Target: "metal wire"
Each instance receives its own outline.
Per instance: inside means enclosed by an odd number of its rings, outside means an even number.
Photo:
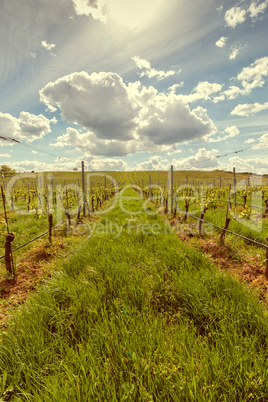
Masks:
[[[48,233],[49,233],[49,230],[47,230],[47,231],[39,235],[27,242],[20,246],[19,246],[16,248],[12,250],[12,254],[15,251],[19,250],[21,248],[42,237]],[[67,219],[53,227],[52,230],[53,230],[58,227],[67,222],[69,220]],[[0,259],[4,258],[5,256],[6,255],[2,255],[1,257],[0,255]],[[76,214],[75,214],[70,218],[72,219]]]
[[[189,216],[203,222],[208,224],[219,229],[224,230],[224,231],[239,237],[243,239],[258,245],[267,249],[268,249],[268,246],[251,239],[250,239],[246,237],[231,231],[227,229],[225,229],[205,220],[195,216],[187,212],[187,216]],[[185,214],[186,214],[186,212],[180,209],[177,209],[177,211],[179,211]]]

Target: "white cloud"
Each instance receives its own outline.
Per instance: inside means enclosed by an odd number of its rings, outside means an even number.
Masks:
[[[236,86],[230,86],[228,90],[223,91],[223,93],[226,97],[228,99],[235,99],[238,95],[243,94],[244,94],[244,90],[243,90],[240,88]]]
[[[229,126],[231,127],[227,127],[224,131],[228,134],[224,137],[224,139],[231,138],[235,137],[236,136],[240,133],[239,129],[235,126]]]
[[[87,16],[91,15],[94,19],[98,20],[104,23],[107,21],[107,17],[103,13],[103,8],[107,1],[103,0],[72,0],[74,8],[76,15],[80,16],[83,15]]]
[[[37,56],[37,53],[33,52],[29,52],[29,55],[34,58],[38,57]]]
[[[258,139],[259,143],[253,146],[252,149],[267,149],[268,147],[268,133],[266,134],[265,134]],[[268,161],[267,164],[268,166]]]
[[[7,154],[0,154],[0,157],[3,158],[11,158],[11,155]]]
[[[211,150],[206,150],[205,148],[201,148],[197,151],[196,155],[178,159],[173,159],[171,164],[173,164],[174,169],[182,169],[205,170],[209,170],[217,167],[218,163],[218,161],[216,157],[216,153],[219,151],[215,149]]]
[[[101,159],[97,158],[93,158],[89,155],[88,157],[86,154],[83,156],[83,160],[86,162],[87,170],[104,171],[111,171],[118,170],[123,171],[130,170],[130,169],[126,162],[121,159],[115,159],[109,158]]]
[[[212,96],[213,94],[213,101],[215,98],[215,94],[221,91],[223,85],[215,83],[210,83],[207,81],[203,81],[205,82],[199,82],[197,86],[194,89],[191,94],[187,95],[178,95],[179,98],[185,102],[189,103],[194,102],[198,100],[204,99],[205,100],[212,100],[211,94]]]
[[[255,88],[259,87],[263,87],[265,83],[265,79],[268,75],[268,57],[264,57],[256,60],[248,67],[246,67],[236,76],[237,80],[241,82],[243,88],[240,88],[234,85],[230,86],[227,90],[221,92],[213,98],[213,102],[216,103],[225,99],[235,99],[239,95],[246,95],[250,93]]]
[[[268,109],[268,102],[267,102],[263,104],[258,103],[250,104],[240,104],[235,107],[230,114],[233,115],[242,116],[246,116],[246,117],[254,114],[266,109]]]
[[[249,144],[255,142],[255,139],[251,139],[253,138],[245,140],[245,143]]]
[[[133,138],[134,132],[136,125],[135,119],[137,115],[137,106],[130,101],[128,94],[127,87],[120,76],[114,73],[94,73],[90,75],[84,72],[72,73],[46,85],[40,92],[41,101],[45,103],[51,110],[55,110],[55,106],[62,111],[62,115],[68,122],[77,123],[88,129],[92,130],[98,138],[104,139],[129,140]]]
[[[232,138],[236,136],[240,133],[239,129],[235,126],[229,126],[231,127],[227,127],[224,131],[224,133],[228,133],[222,137],[218,136],[218,137],[214,139],[215,138],[209,138],[209,142],[213,142],[213,143],[222,141],[227,139]]]
[[[248,12],[240,7],[236,7],[236,6],[226,11],[225,15],[225,19],[227,26],[234,28],[239,24],[243,23],[246,19],[246,13]]]
[[[144,70],[141,74],[140,72],[140,77],[146,76],[149,78],[157,77],[158,81],[168,77],[176,74],[176,72],[172,70],[169,71],[157,70],[154,68],[152,68],[150,62],[140,58],[140,56],[134,56],[132,59],[136,64],[139,69],[143,69]]]
[[[243,159],[237,156],[235,156],[230,158],[228,162],[223,162],[221,161],[218,166],[218,169],[224,169],[222,170],[232,171],[233,167],[237,168],[236,169],[236,172],[251,172],[255,173],[258,172],[259,174],[261,169],[262,173],[263,174],[268,173],[268,160],[264,158],[247,158]]]
[[[81,160],[85,160],[86,170],[104,171],[109,170],[111,171],[116,170],[130,170],[127,164],[121,159],[115,159],[109,158],[105,159],[95,158],[86,154],[82,157],[75,161],[68,161],[67,158],[61,158],[56,160],[55,163],[49,163],[38,161],[32,161],[26,160],[18,162],[9,162],[9,166],[19,172],[29,172],[33,171],[37,172],[52,171],[71,171],[75,168],[80,169],[81,165]]]
[[[227,45],[226,44],[226,43],[229,38],[227,37],[221,37],[215,44],[217,47],[222,48]]]
[[[223,9],[223,5],[220,5],[220,6],[216,8],[216,10],[220,15]]]
[[[229,59],[232,60],[236,59],[236,58],[239,53],[241,49],[241,47],[233,47],[235,48],[231,48],[231,52],[229,56]]]
[[[157,170],[155,171],[164,170],[168,170],[170,166],[170,162],[166,159],[163,159],[161,156],[157,155],[156,156],[150,157],[149,160],[138,164],[137,165],[135,169],[136,170]]]
[[[139,132],[142,138],[144,138],[156,145],[172,145],[184,141],[191,141],[197,139],[205,139],[216,131],[216,127],[207,114],[207,111],[201,107],[197,107],[196,109],[190,110],[189,106],[179,99],[173,98],[175,99],[167,99],[163,110],[161,107],[161,103],[155,106],[151,105],[148,114],[143,118]]]
[[[222,85],[220,84],[214,83],[210,83],[206,81],[204,82],[199,82],[197,86],[194,90],[193,92],[201,99],[206,99],[204,100],[210,99],[210,95],[218,92],[222,89]]]
[[[174,84],[168,88],[167,92],[172,93],[174,93],[175,94],[177,89],[183,86],[184,84],[184,83],[182,80],[181,82]]]
[[[250,5],[248,9],[249,15],[252,19],[256,19],[257,18],[259,14],[263,14],[264,13],[266,8],[268,5],[268,0],[266,0],[263,2],[258,4],[258,2],[257,1],[253,1]]]
[[[45,48],[45,49],[49,51],[56,47],[56,45],[54,44],[49,44],[45,39],[43,42],[42,40],[41,46]]]
[[[143,151],[154,152],[173,152],[177,143],[201,139],[205,140],[216,131],[216,127],[207,114],[207,110],[200,107],[192,110],[181,97],[173,92],[166,94],[160,93],[153,87],[146,88],[139,82],[132,83],[125,85],[121,77],[114,73],[94,73],[90,75],[84,72],[68,75],[46,85],[40,92],[40,99],[52,110],[60,109],[64,118],[69,122],[79,124],[85,129],[83,133],[69,127],[64,135],[59,137],[54,145],[60,147],[71,145],[76,147],[82,152],[86,152],[85,148],[93,155],[114,156],[125,156],[129,154]],[[206,88],[201,85],[199,89],[204,97],[218,89],[208,82]]]
[[[241,81],[246,93],[250,93],[253,89],[257,87],[262,87],[265,83],[265,79],[263,78],[268,76],[268,57],[264,57],[259,59],[258,59],[249,66],[251,67],[245,67],[239,75],[238,73],[237,79]]]
[[[4,114],[0,112],[0,132],[5,133],[5,136],[13,138],[17,140],[26,140],[27,142],[31,142],[35,140],[43,137],[47,133],[51,132],[50,124],[56,122],[55,118],[50,120],[41,114],[37,116],[26,112],[21,112],[18,119],[8,113]]]

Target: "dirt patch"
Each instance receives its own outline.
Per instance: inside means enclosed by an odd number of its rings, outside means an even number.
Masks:
[[[268,281],[265,275],[265,271],[266,267],[261,263],[258,256],[253,257],[240,253],[229,246],[225,245],[220,245],[218,241],[210,238],[194,237],[190,236],[183,234],[179,234],[178,237],[184,242],[191,246],[199,249],[205,253],[215,264],[220,270],[231,272],[237,278],[242,281],[247,283],[249,286],[257,291],[260,300],[268,307]]]
[[[17,280],[15,284],[5,275],[0,279],[0,318],[1,326],[3,327],[10,315],[10,312],[17,308],[26,300],[30,293],[34,291],[40,282],[46,277],[50,276],[50,262],[59,254],[60,250],[64,249],[65,247],[62,242],[58,242],[52,245],[44,241],[24,254],[16,264]]]

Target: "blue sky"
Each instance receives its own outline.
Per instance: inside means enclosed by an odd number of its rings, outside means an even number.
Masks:
[[[268,58],[267,32],[268,28],[268,0],[248,0],[234,1],[202,0],[191,2],[184,0],[61,0],[55,2],[50,0],[2,0],[0,18],[0,49],[1,53],[0,74],[0,135],[16,139],[21,144],[1,140],[0,164],[6,164],[19,171],[70,170],[80,166],[83,159],[88,170],[99,170],[168,169],[172,163],[175,169],[219,169],[268,173],[268,98],[267,94]]]

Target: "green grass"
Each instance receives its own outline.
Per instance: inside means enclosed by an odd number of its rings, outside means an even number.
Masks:
[[[126,214],[117,206],[98,221],[97,225],[89,238],[85,235],[81,244],[66,260],[59,263],[55,273],[12,319],[0,345],[0,388],[3,401],[214,401],[266,401],[268,394],[267,377],[268,373],[267,344],[268,329],[267,316],[254,296],[241,284],[228,275],[221,273],[204,257],[196,250],[186,247],[171,232],[158,215],[146,215],[141,208],[141,200],[124,200],[124,205],[128,210],[142,213],[137,215]],[[110,231],[111,225],[116,223],[121,231],[120,237]],[[128,195],[137,195],[130,189]]]

